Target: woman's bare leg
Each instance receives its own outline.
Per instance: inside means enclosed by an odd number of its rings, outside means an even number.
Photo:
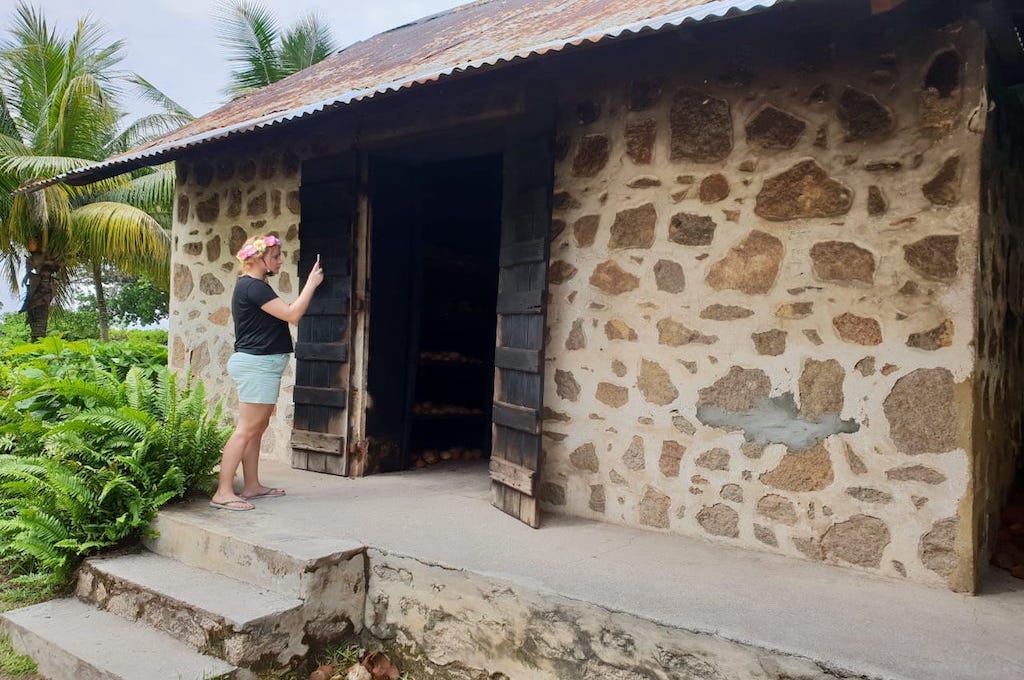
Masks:
[[[249,485],[250,477],[258,488],[258,462],[260,442],[263,434],[267,427],[274,404],[239,403],[239,420],[235,431],[229,439],[223,450],[217,489],[212,498],[213,502],[221,503],[232,501],[245,501],[234,490],[233,486],[235,475],[240,464],[242,465],[245,484]],[[251,475],[248,469],[252,466]]]

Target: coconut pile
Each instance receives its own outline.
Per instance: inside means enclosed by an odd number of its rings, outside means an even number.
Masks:
[[[1016,578],[1024,579],[1024,488],[1014,492],[1002,513],[1000,525],[996,535],[996,543],[991,560],[993,565],[1007,570]]]
[[[368,654],[359,662],[352,665],[347,668],[339,670],[328,664],[321,665],[309,675],[309,680],[398,680],[400,672],[397,666],[382,652],[373,652]]]

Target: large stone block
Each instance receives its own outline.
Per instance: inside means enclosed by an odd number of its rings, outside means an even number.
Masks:
[[[821,361],[809,359],[805,361],[799,381],[800,407],[800,417],[809,421],[816,421],[828,415],[838,416],[842,410],[844,402],[843,385],[846,373],[836,359]]]
[[[839,337],[845,342],[869,346],[878,345],[882,343],[882,334],[881,327],[878,321],[871,318],[858,316],[851,313],[845,313],[833,318],[832,323]]]
[[[580,393],[580,385],[575,379],[572,372],[557,369],[555,373],[556,393],[558,396],[569,401],[577,401]]]
[[[786,344],[787,332],[777,329],[773,329],[768,331],[752,333],[751,337],[755,347],[755,351],[760,355],[767,356],[778,356],[784,353],[786,348]]]
[[[719,503],[712,506],[705,506],[697,513],[697,520],[706,532],[712,535],[730,538],[735,538],[739,536],[739,516],[736,510],[725,504]]]
[[[629,391],[627,387],[621,386],[606,382],[599,382],[596,389],[595,398],[599,401],[614,408],[619,408],[628,403],[629,395]]]
[[[711,345],[718,341],[718,336],[709,336],[688,328],[682,324],[670,318],[660,319],[656,326],[659,333],[659,344],[675,347],[691,344]]]
[[[653,119],[627,122],[624,133],[626,148],[626,155],[636,164],[641,165],[650,164],[653,159],[653,153],[657,132],[657,122]]]
[[[944,160],[943,164],[933,178],[923,185],[922,191],[926,198],[935,205],[948,206],[955,205],[960,199],[960,175],[961,159],[959,154],[955,154]]]
[[[174,267],[172,291],[173,290],[175,299],[180,300],[185,300],[191,293],[194,287],[194,281],[193,276],[189,268],[182,264],[175,264]]]
[[[884,402],[884,412],[889,422],[891,438],[900,451],[907,454],[942,453],[957,447],[955,397],[955,382],[951,372],[946,368],[916,369],[898,380]]]
[[[958,273],[957,252],[959,244],[959,237],[954,235],[936,235],[925,237],[904,247],[904,258],[911,267],[920,274],[929,278],[941,281],[951,281],[955,279]]]
[[[609,243],[609,249],[649,248],[653,245],[655,237],[655,228],[657,220],[657,211],[651,202],[638,207],[626,209],[618,212],[611,227],[611,235]]]
[[[811,449],[795,452],[791,451],[785,454],[776,467],[760,476],[760,481],[771,488],[793,492],[807,492],[823,490],[832,484],[834,475],[830,454],[823,444],[819,443]]]
[[[935,522],[930,530],[921,537],[918,548],[919,556],[923,565],[930,570],[948,579],[954,573],[959,561],[955,548],[957,527],[957,517],[950,517]]]
[[[768,220],[783,221],[804,218],[830,218],[846,214],[852,206],[852,190],[837,180],[830,178],[825,170],[812,158],[800,162],[791,168],[766,180],[757,196],[754,210],[757,215]]]
[[[621,458],[622,464],[628,469],[635,471],[640,471],[646,468],[644,441],[642,437],[637,436],[633,436],[629,446]]]
[[[743,241],[732,247],[725,257],[712,265],[706,278],[707,284],[716,290],[733,289],[749,294],[764,294],[771,290],[777,277],[784,253],[782,242],[776,237],[761,231],[753,231]]]
[[[733,146],[732,118],[729,102],[694,89],[685,88],[675,94],[670,112],[671,139],[670,144],[670,160],[677,161],[686,159],[703,163],[711,163],[723,160],[731,153]]]
[[[875,96],[851,87],[846,87],[840,96],[838,112],[839,117],[847,129],[846,141],[879,140],[890,135],[895,126],[895,120],[891,111],[878,100]]]
[[[930,351],[934,351],[942,348],[951,346],[954,333],[954,325],[951,319],[946,319],[934,328],[928,330],[910,334],[906,343],[907,346]]]
[[[703,179],[700,184],[699,189],[699,198],[704,203],[716,203],[721,201],[728,197],[730,192],[730,187],[727,178],[718,172]]]
[[[669,496],[649,486],[639,504],[639,521],[641,525],[659,528],[669,528],[670,523],[669,516],[669,511],[671,504],[671,500]]]
[[[854,282],[873,283],[876,265],[874,255],[869,251],[849,242],[828,241],[816,243],[810,250],[814,273],[820,280],[844,283]]]
[[[661,259],[654,266],[655,281],[658,289],[659,290],[671,293],[679,293],[683,291],[685,287],[685,275],[682,265],[677,262]]]
[[[879,518],[863,515],[856,515],[844,522],[833,524],[822,538],[821,545],[826,557],[860,566],[876,568],[880,566],[883,554],[891,539],[888,526]]]
[[[584,135],[579,141],[572,166],[572,175],[579,177],[594,177],[604,168],[608,161],[610,152],[610,142],[607,136],[602,134]]]
[[[747,122],[745,129],[748,144],[766,150],[786,150],[794,148],[808,127],[806,122],[772,105],[767,105],[760,110]]]
[[[599,471],[599,463],[594,444],[588,442],[574,450],[569,457],[570,462],[573,467],[579,470],[595,473]]]
[[[780,523],[790,526],[795,525],[798,519],[796,510],[792,502],[788,499],[782,496],[775,494],[769,494],[762,497],[758,502],[756,508],[757,515],[766,517]]]
[[[669,240],[683,245],[696,246],[708,245],[712,243],[716,227],[715,222],[709,216],[686,213],[676,213],[671,219],[669,227]]]
[[[686,450],[680,443],[672,440],[663,441],[659,461],[659,469],[665,477],[673,478],[678,477],[680,470],[681,459]]]
[[[218,219],[220,212],[220,197],[218,193],[215,193],[206,199],[198,202],[196,206],[196,216],[199,221],[205,223],[212,223]]]
[[[609,260],[597,265],[589,280],[589,284],[610,295],[617,295],[637,289],[639,285],[639,278],[621,268],[616,262]]]
[[[576,267],[567,261],[561,260],[555,260],[550,264],[548,274],[548,283],[555,285],[560,285],[574,278],[578,271]]]
[[[600,216],[595,214],[593,215],[585,215],[576,220],[573,225],[573,232],[577,247],[588,247],[594,244],[597,230],[599,225]]]
[[[674,386],[668,373],[661,365],[653,361],[643,359],[641,363],[641,369],[638,377],[637,386],[645,400],[645,401],[659,405],[667,405],[672,403],[679,395],[678,389]]]
[[[731,412],[744,412],[752,409],[756,401],[767,398],[771,390],[771,383],[767,375],[761,369],[748,369],[733,365],[727,374],[710,386],[700,389],[697,407],[712,407]]]

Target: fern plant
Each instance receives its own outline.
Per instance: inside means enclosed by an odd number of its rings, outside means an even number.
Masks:
[[[149,368],[131,367],[121,382],[114,372],[93,366],[91,382],[76,376],[53,380],[28,375],[0,406],[0,561],[14,569],[54,585],[64,583],[81,558],[138,536],[145,530],[161,506],[194,490],[211,491],[214,481],[213,470],[231,430],[222,423],[220,402],[210,409],[203,384],[187,377],[179,390],[176,375],[163,367],[150,374]],[[26,427],[36,437],[34,446],[21,438],[15,427]]]

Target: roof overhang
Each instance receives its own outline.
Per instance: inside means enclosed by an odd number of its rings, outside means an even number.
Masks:
[[[780,5],[793,3],[799,0],[711,0],[704,3],[623,25],[582,31],[564,38],[524,46],[510,51],[404,74],[397,78],[359,89],[345,91],[312,103],[217,127],[135,150],[49,178],[28,183],[17,189],[16,193],[32,192],[57,183],[83,185],[118,175],[140,167],[155,165],[173,160],[184,152],[206,144],[281,126],[387,94],[435,82],[460,73],[483,72],[517,62],[536,60],[572,47],[599,43],[616,39],[677,29],[685,24],[734,17]],[[208,114],[196,120],[200,121],[214,114]]]

